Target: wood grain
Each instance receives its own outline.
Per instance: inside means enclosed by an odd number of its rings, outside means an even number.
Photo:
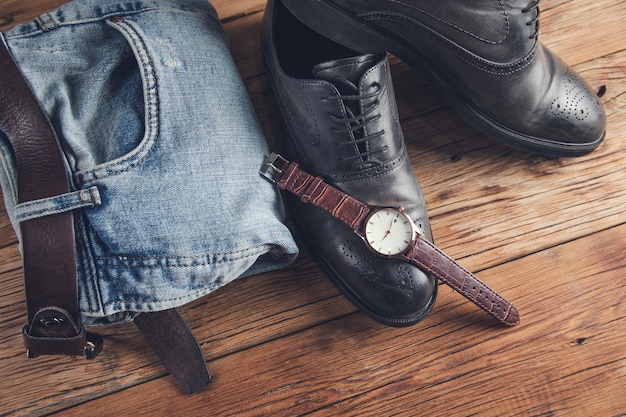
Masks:
[[[187,415],[210,409],[216,415],[298,415],[309,413],[324,415],[422,415],[427,409],[433,416],[480,413],[515,416],[547,413],[548,409],[574,415],[616,415],[626,407],[626,376],[623,369],[626,353],[621,349],[626,332],[623,326],[615,317],[623,317],[626,311],[623,301],[625,290],[607,291],[602,281],[620,279],[626,271],[624,252],[626,229],[625,225],[595,235],[595,241],[580,239],[485,271],[485,277],[495,284],[516,283],[510,291],[526,313],[520,328],[505,329],[482,316],[447,288],[442,291],[441,300],[434,313],[416,328],[390,329],[371,322],[360,315],[352,315],[221,358],[210,363],[218,376],[210,389],[195,396],[182,395],[172,381],[156,380],[114,395],[115,401],[108,397],[69,410],[61,415],[82,415],[93,407],[105,407],[113,414],[123,413],[132,401],[135,409],[172,415]],[[609,259],[599,256],[583,265],[580,261],[580,253],[593,253],[597,248],[617,254]],[[543,269],[549,263],[558,263],[562,268]],[[530,280],[526,277],[541,277],[541,281]]]
[[[0,207],[0,415],[139,415],[367,415],[614,416],[626,414],[626,115],[626,3],[619,0],[543,0],[540,39],[580,72],[595,90],[607,89],[601,98],[608,115],[607,140],[593,153],[582,158],[548,159],[509,149],[479,134],[454,114],[413,69],[391,57],[394,86],[409,153],[426,198],[437,244],[516,304],[523,316],[520,327],[504,329],[444,285],[434,311],[422,323],[407,329],[391,329],[371,321],[345,300],[326,279],[305,248],[295,264],[283,270],[239,280],[179,310],[202,345],[215,381],[198,395],[186,396],[162,367],[132,323],[100,329],[106,337],[104,353],[93,362],[72,358],[25,359],[20,333],[26,317],[17,240],[4,209]],[[232,52],[272,149],[282,146],[278,118],[263,66],[259,36],[264,0],[215,0],[215,5],[229,36]],[[0,31],[52,9],[64,1],[0,0]]]

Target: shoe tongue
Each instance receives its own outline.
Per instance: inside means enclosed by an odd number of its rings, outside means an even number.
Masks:
[[[362,81],[367,72],[378,65],[386,58],[385,53],[375,55],[371,54],[325,62],[315,66],[312,71],[316,78],[330,82],[337,90],[342,101],[350,126],[346,132],[355,143],[353,147],[346,147],[345,152],[350,152],[350,159],[362,167],[366,164],[371,164],[369,153],[371,142],[361,140],[367,133],[365,125],[366,117],[359,117],[363,111],[362,106],[368,106],[365,99],[361,100],[359,96],[367,91],[368,87],[364,86],[365,91],[360,91]],[[381,81],[382,73],[386,69],[384,65],[380,65],[367,76],[370,87],[373,80]],[[374,135],[377,139],[380,135]]]
[[[314,76],[319,79],[328,81],[332,83],[338,88],[340,92],[345,93],[342,89],[342,85],[346,79],[357,89],[361,79],[365,73],[376,65],[381,62],[382,56],[378,55],[368,54],[365,55],[335,60],[321,63],[315,66],[312,71]],[[348,94],[354,94],[358,91],[349,91]]]

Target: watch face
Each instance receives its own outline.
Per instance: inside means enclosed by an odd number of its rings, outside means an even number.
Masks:
[[[411,219],[405,213],[393,208],[382,208],[372,213],[367,220],[364,228],[365,240],[373,250],[381,254],[391,256],[403,253],[409,248],[415,237],[416,233],[416,229]]]

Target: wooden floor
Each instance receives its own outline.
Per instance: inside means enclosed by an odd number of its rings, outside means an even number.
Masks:
[[[622,0],[543,0],[540,39],[578,71],[599,91],[609,117],[606,141],[593,153],[581,158],[551,160],[509,149],[478,134],[450,111],[414,71],[394,58],[392,68],[402,122],[411,159],[427,200],[437,244],[516,304],[523,316],[520,326],[504,329],[447,287],[442,287],[434,311],[417,326],[403,329],[386,328],[358,312],[326,279],[305,248],[293,267],[237,281],[179,310],[200,342],[215,380],[199,394],[185,395],[163,368],[132,324],[107,327],[104,352],[94,361],[54,357],[26,359],[20,334],[25,318],[21,263],[17,242],[4,209],[0,217],[0,415],[215,415],[477,416],[626,416],[626,23],[626,3]],[[259,36],[264,0],[214,0],[231,40],[232,50],[272,147],[279,147],[280,135],[276,110],[264,71]],[[58,1],[0,1],[0,31],[63,2]]]

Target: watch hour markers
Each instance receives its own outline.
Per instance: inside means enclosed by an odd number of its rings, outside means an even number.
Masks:
[[[407,250],[412,242],[416,232],[415,227],[409,217],[403,212],[397,209],[389,208],[382,208],[370,215],[365,224],[364,236],[371,249],[383,255],[390,256],[401,254]]]

